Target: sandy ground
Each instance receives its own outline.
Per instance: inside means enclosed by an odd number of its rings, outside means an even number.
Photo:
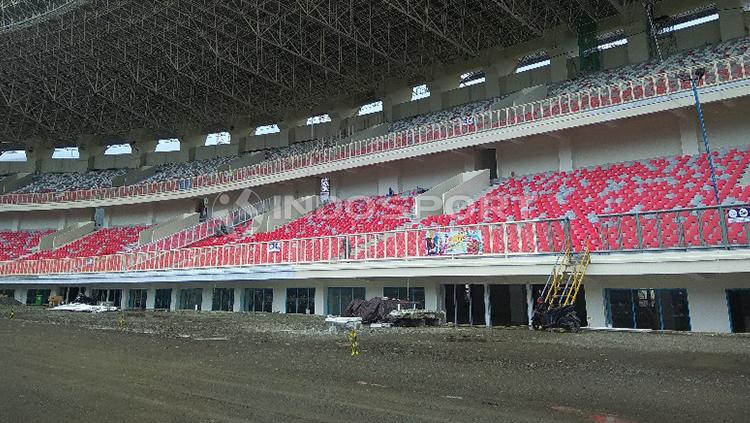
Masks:
[[[0,422],[207,422],[386,421],[591,422],[600,423],[669,422],[747,422],[750,415],[750,337],[730,336],[584,332],[580,334],[542,333],[519,329],[445,328],[363,330],[360,334],[362,355],[351,358],[344,334],[326,331],[319,317],[221,313],[126,313],[124,328],[116,328],[120,314],[92,315],[52,312],[38,308],[18,307],[15,320],[8,319],[9,307],[0,307]]]

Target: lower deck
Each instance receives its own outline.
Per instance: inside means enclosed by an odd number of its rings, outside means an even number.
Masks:
[[[448,323],[481,326],[528,326],[533,306],[547,279],[539,276],[503,277],[449,277],[379,278],[193,282],[186,281],[163,283],[61,283],[0,285],[0,296],[6,295],[28,305],[46,305],[51,299],[69,303],[81,292],[101,302],[109,302],[124,309],[148,309],[294,313],[326,315],[340,315],[353,298],[369,299],[382,296],[410,301],[413,307],[445,311]],[[700,275],[587,276],[575,306],[583,325],[595,328],[610,328],[716,332],[750,332],[750,278],[744,273]]]

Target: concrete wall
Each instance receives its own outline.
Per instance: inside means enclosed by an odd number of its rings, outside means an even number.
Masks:
[[[163,222],[150,228],[140,232],[138,244],[143,245],[172,235],[187,228],[195,226],[199,223],[199,213],[192,212],[171,220]]]
[[[39,244],[40,250],[52,250],[64,245],[78,240],[93,232],[95,229],[95,224],[92,220],[88,222],[83,222],[71,225],[61,230],[41,238]]]

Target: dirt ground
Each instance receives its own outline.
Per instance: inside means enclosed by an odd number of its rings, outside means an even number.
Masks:
[[[750,415],[750,337],[740,336],[594,332],[577,334],[534,332],[524,329],[444,328],[362,330],[360,334],[361,356],[351,358],[344,333],[327,331],[319,317],[267,314],[138,312],[124,314],[124,328],[117,328],[120,314],[92,315],[54,312],[39,308],[19,307],[14,320],[8,319],[9,307],[0,306],[0,422],[285,422],[308,421],[584,422],[605,423],[664,422],[747,422]]]

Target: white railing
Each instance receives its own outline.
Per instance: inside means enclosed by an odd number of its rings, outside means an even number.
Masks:
[[[60,259],[24,260],[0,263],[0,276],[147,271],[266,265],[282,265],[324,262],[350,262],[439,257],[450,258],[461,256],[495,256],[555,254],[561,251],[569,238],[569,221],[565,219],[552,219],[432,228],[410,229],[382,232],[235,244],[201,248],[186,248],[166,251],[127,253],[105,256]],[[458,234],[457,239],[475,239],[464,247],[456,247],[451,251],[436,246],[441,244],[434,241],[437,234],[443,235],[438,240],[444,238],[446,234]]]
[[[632,102],[669,95],[690,90],[690,83],[684,80],[683,74],[692,74],[694,69],[705,68],[705,77],[700,81],[699,86],[712,86],[747,79],[750,75],[750,56],[743,55],[687,68],[681,68],[666,72],[661,72],[631,81],[588,89],[575,93],[567,93],[526,104],[474,114],[470,119],[457,119],[418,127],[369,139],[355,141],[325,149],[263,162],[252,166],[185,179],[165,181],[120,187],[50,193],[8,194],[0,196],[0,204],[31,204],[102,200],[186,191],[202,188],[216,187],[217,191],[234,184],[243,183],[270,176],[284,174],[300,169],[377,153],[392,151],[474,133],[520,125]]]

